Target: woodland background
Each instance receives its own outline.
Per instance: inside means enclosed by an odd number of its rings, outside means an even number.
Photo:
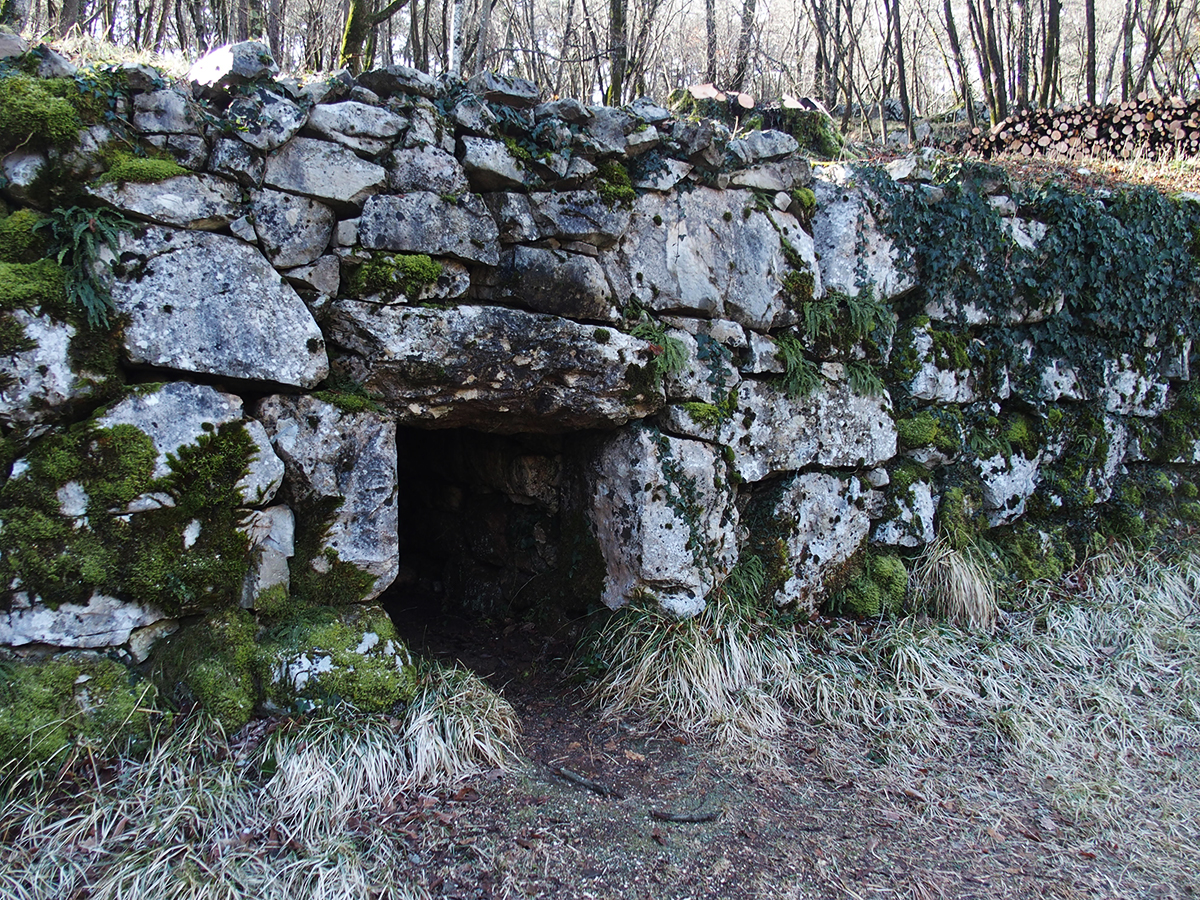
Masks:
[[[674,90],[703,82],[763,99],[802,95],[819,100],[847,125],[852,120],[946,116],[984,126],[1024,107],[1127,100],[1141,93],[1189,97],[1200,83],[1200,0],[1019,0],[1009,3],[998,0],[0,0],[0,23],[44,40],[79,34],[144,51],[193,58],[223,43],[262,37],[285,70],[362,69],[399,63],[433,73],[493,70],[534,80],[547,94],[620,104],[644,94],[663,100]]]

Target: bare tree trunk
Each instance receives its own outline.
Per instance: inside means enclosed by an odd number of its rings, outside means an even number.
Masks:
[[[1097,72],[1096,45],[1095,0],[1085,0],[1086,61],[1086,97],[1089,104],[1096,104],[1096,76]]]
[[[1031,29],[1029,0],[1019,0],[1016,4],[1018,11],[1018,33],[1016,63],[1016,103],[1018,108],[1025,108],[1029,106],[1031,72]]]
[[[1122,52],[1121,91],[1121,101],[1128,100],[1132,86],[1132,66],[1133,32],[1135,25],[1134,0],[1127,0],[1121,34],[1122,38],[1121,44]]]
[[[0,25],[6,25],[14,31],[19,33],[24,29],[29,19],[30,7],[30,0],[3,0],[0,4]]]
[[[1042,82],[1038,106],[1048,108],[1053,104],[1058,87],[1060,66],[1059,62],[1060,20],[1061,4],[1060,0],[1050,0],[1047,19],[1043,51]],[[1090,93],[1094,103],[1094,70],[1092,71],[1090,86]],[[1088,0],[1089,4],[1094,0]]]
[[[462,63],[463,40],[462,31],[463,10],[464,0],[454,0],[449,25],[449,35],[447,39],[447,62],[446,71],[451,75],[456,76],[460,74]]]
[[[901,107],[909,144],[915,143],[912,111],[909,98],[903,44],[903,32],[899,0],[891,0],[890,16],[894,30],[896,45],[896,59],[898,83]]]
[[[966,107],[969,126],[973,128],[977,126],[973,99],[971,93],[970,85],[953,14],[951,0],[944,0],[944,15],[949,40],[959,81],[962,99]]]
[[[706,80],[710,83],[717,83],[717,42],[715,12],[715,0],[705,0],[706,59]]]
[[[610,0],[609,46],[610,60],[610,80],[605,103],[611,106],[618,106],[622,104],[628,52],[627,35],[627,26],[628,0]]]
[[[749,66],[752,32],[755,14],[755,0],[744,0],[741,18],[741,27],[738,46],[736,68],[733,80],[733,89],[742,92]]]

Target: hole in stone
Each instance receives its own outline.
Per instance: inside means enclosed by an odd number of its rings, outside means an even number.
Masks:
[[[414,651],[446,663],[460,662],[501,687],[558,682],[590,608],[598,602],[599,588],[595,567],[598,557],[581,511],[580,489],[570,475],[581,439],[573,435],[496,435],[466,430],[401,429],[398,433],[400,575],[381,599],[400,633]]]

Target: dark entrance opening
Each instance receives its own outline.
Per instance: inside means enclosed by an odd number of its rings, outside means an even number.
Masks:
[[[400,575],[381,599],[401,635],[415,651],[445,663],[461,662],[498,685],[561,672],[597,593],[586,591],[582,560],[588,543],[577,475],[580,440],[576,435],[495,435],[463,429],[429,430],[400,428],[398,436]]]

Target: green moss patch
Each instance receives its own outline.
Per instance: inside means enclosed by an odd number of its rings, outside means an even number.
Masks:
[[[171,614],[237,602],[247,567],[247,538],[239,531],[241,498],[236,486],[257,448],[239,422],[202,436],[199,443],[182,448],[178,458],[170,458],[171,474],[158,480],[153,477],[156,452],[148,436],[130,424],[101,430],[85,423],[63,434],[48,436],[29,449],[27,470],[0,486],[0,504],[6,511],[0,537],[0,577],[6,585],[17,583],[49,605],[86,601],[93,591],[158,605]],[[174,506],[123,516],[119,514],[135,497],[148,492],[162,492],[171,496]],[[65,516],[63,507],[82,503],[84,517]]]
[[[43,80],[20,74],[12,74],[0,78],[0,152],[7,152],[22,147],[44,148],[48,146],[66,146],[76,139],[83,124],[76,107],[56,90],[55,80]]]
[[[0,262],[13,263],[31,263],[45,256],[48,248],[45,236],[37,231],[38,224],[45,221],[45,217],[35,211],[27,209],[20,209],[0,219]]]
[[[0,759],[14,761],[28,768],[56,759],[74,745],[83,744],[103,752],[126,752],[148,741],[157,715],[155,711],[157,693],[152,683],[140,679],[123,665],[105,658],[83,653],[72,653],[42,660],[0,660]]]
[[[830,598],[829,605],[831,610],[838,614],[859,617],[875,617],[881,615],[896,615],[902,610],[907,590],[908,580],[907,570],[902,560],[892,554],[865,553],[856,562],[844,587]]]
[[[341,560],[336,551],[323,545],[329,529],[343,501],[339,498],[323,498],[295,504],[296,524],[295,554],[289,564],[291,579],[291,594],[294,605],[313,607],[337,607],[360,602],[373,589],[376,580],[374,576],[351,563]]]
[[[96,179],[95,184],[114,183],[120,185],[130,182],[143,183],[157,183],[173,177],[189,174],[189,171],[170,158],[151,156],[139,156],[123,151],[116,151],[111,156],[108,170]]]
[[[611,207],[616,205],[631,206],[636,196],[628,171],[621,163],[615,160],[607,160],[600,163],[598,167],[598,180],[597,190],[602,201]]]
[[[403,296],[412,302],[422,288],[436,283],[443,273],[443,266],[425,254],[387,254],[375,253],[369,262],[362,263],[348,278],[346,289],[349,296],[358,297],[378,295],[389,302]]]

